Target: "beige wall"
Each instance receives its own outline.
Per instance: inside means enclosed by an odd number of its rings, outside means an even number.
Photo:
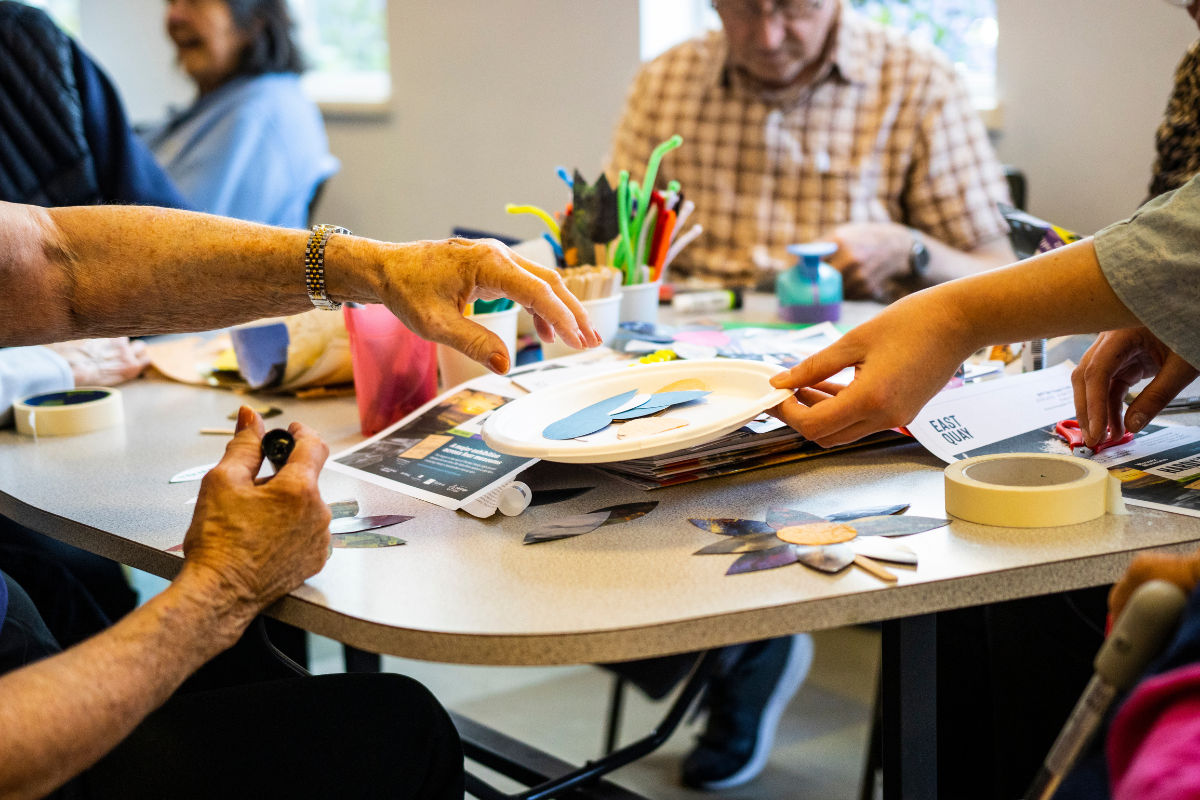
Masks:
[[[590,179],[598,171],[627,85],[637,67],[637,0],[391,0],[389,17],[394,91],[390,116],[382,120],[329,119],[330,148],[343,162],[343,170],[330,184],[319,216],[375,238],[444,237],[456,223],[525,236],[542,230],[536,220],[511,218],[502,211],[505,202],[531,202],[557,208],[565,195],[551,169],[558,164],[582,168]],[[1174,65],[1197,33],[1184,11],[1150,0],[1000,0],[999,88],[1003,99],[1004,131],[998,144],[1002,160],[1020,166],[1029,175],[1031,211],[1084,233],[1128,214],[1143,199],[1153,153],[1153,133],[1169,92]],[[161,0],[83,0],[85,43],[114,75],[136,120],[157,117],[167,101],[186,102],[190,91],[171,64],[171,52],[161,32]]]
[[[1171,89],[1174,68],[1190,42],[1197,38],[1197,28],[1185,12],[1166,3],[1135,0],[997,0],[1000,33],[998,79],[1003,105],[1004,131],[998,147],[1002,160],[1024,169],[1030,184],[1030,211],[1078,232],[1090,233],[1131,213],[1145,198],[1154,152],[1153,137]]]

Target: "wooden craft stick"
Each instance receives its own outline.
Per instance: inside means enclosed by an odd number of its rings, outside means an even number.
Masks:
[[[878,579],[890,583],[894,583],[898,581],[897,576],[893,573],[874,560],[861,555],[856,555],[854,559],[854,564]]]
[[[595,264],[599,266],[607,266],[608,262],[607,249],[606,245],[602,243],[594,243],[595,257]]]

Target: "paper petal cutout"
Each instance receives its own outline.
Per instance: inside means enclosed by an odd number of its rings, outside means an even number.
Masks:
[[[825,518],[801,510],[782,507],[769,507],[766,516],[766,524],[777,531],[782,528],[812,523],[827,522]]]
[[[649,402],[641,406],[618,414],[611,415],[609,420],[616,421],[626,421],[648,417],[666,410],[671,406],[660,404],[651,404]]]
[[[948,525],[950,521],[946,519],[911,516],[877,516],[854,520],[854,527],[858,532],[859,536],[896,536],[916,534]]]
[[[213,468],[218,464],[212,463],[188,469],[178,473],[170,479],[169,483],[178,483],[195,481],[201,479]]]
[[[697,378],[689,378],[673,382],[655,391],[654,394],[661,394],[670,392],[685,391],[708,391],[708,386],[701,380]]]
[[[727,571],[726,575],[740,574],[787,566],[798,562],[797,548],[792,545],[786,544],[763,551],[747,553],[736,560]]]
[[[871,537],[859,537],[849,543],[856,554],[866,556],[873,559],[916,566],[918,562],[918,556],[913,550],[897,541],[878,536]]]
[[[655,417],[634,420],[624,423],[620,428],[617,434],[618,439],[638,438],[657,434],[687,426],[690,422],[681,419],[665,417]]]
[[[573,537],[593,531],[602,525],[609,517],[609,510],[603,510],[585,514],[562,518],[539,526],[525,535],[524,544],[543,542]]]
[[[811,547],[798,547],[797,555],[799,562],[819,571],[831,574],[839,572],[850,566],[854,561],[855,553],[848,544],[840,543],[825,546]]]
[[[610,516],[603,522],[603,526],[625,523],[639,518],[648,514],[658,506],[658,500],[645,502],[617,505],[600,509],[592,513],[608,512]]]
[[[867,517],[896,515],[902,513],[910,508],[910,504],[900,504],[896,505],[870,507],[824,515],[826,519],[832,522],[841,522],[850,521]]]
[[[637,408],[648,403],[651,399],[651,394],[638,394],[625,403],[608,412],[610,416]]]
[[[690,523],[704,531],[715,534],[729,536],[741,536],[765,533],[773,533],[774,529],[762,521],[754,520],[727,518],[709,518],[707,519],[688,519]]]
[[[855,527],[845,523],[822,522],[791,526],[779,529],[776,534],[780,540],[794,544],[814,546],[829,545],[849,541],[857,535]]]
[[[745,536],[732,536],[709,545],[695,552],[694,555],[714,555],[753,552],[771,549],[779,546],[782,542],[773,531],[766,534],[756,534]]]
[[[543,437],[554,440],[565,440],[587,435],[600,430],[607,426],[613,418],[609,416],[609,411],[625,403],[637,394],[636,390],[629,391],[606,399],[580,410],[549,425],[543,431]]]
[[[335,535],[355,533],[387,527],[411,520],[413,516],[397,515],[377,515],[362,517],[347,517],[332,520],[329,527],[331,534]]]
[[[390,535],[366,532],[355,532],[351,533],[338,534],[331,536],[331,544],[334,549],[360,549],[390,547],[407,544],[405,540]]]

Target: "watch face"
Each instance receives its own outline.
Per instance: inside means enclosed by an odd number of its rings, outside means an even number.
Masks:
[[[919,276],[924,275],[928,268],[930,260],[930,254],[923,242],[916,240],[913,244],[910,254],[910,266],[913,273]]]

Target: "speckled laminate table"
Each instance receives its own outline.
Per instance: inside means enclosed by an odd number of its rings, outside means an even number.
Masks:
[[[691,556],[716,538],[689,525],[687,517],[762,517],[768,505],[782,504],[822,512],[893,502],[911,502],[913,514],[944,516],[942,464],[914,443],[848,452],[646,494],[586,467],[540,463],[524,476],[535,489],[592,485],[596,489],[572,501],[531,509],[520,517],[479,520],[463,512],[450,512],[338,473],[324,472],[320,489],[327,500],[357,498],[364,513],[409,513],[416,518],[393,530],[409,544],[385,550],[336,550],[322,572],[270,609],[273,616],[372,652],[454,663],[536,665],[614,661],[711,648],[737,642],[874,620],[897,620],[884,625],[884,796],[933,798],[936,794],[935,611],[1103,584],[1116,578],[1141,549],[1189,550],[1200,540],[1200,519],[1141,509],[1077,526],[1035,530],[993,528],[957,521],[945,528],[904,539],[922,559],[918,569],[895,568],[900,583],[888,587],[855,568],[831,577],[797,566],[733,577],[723,575],[734,556]],[[0,513],[67,542],[166,578],[174,575],[182,560],[165,550],[183,540],[199,483],[168,484],[172,474],[220,458],[226,439],[198,434],[201,427],[227,425],[241,398],[226,392],[146,379],[125,386],[126,425],[79,437],[35,439],[0,431]],[[659,500],[659,508],[641,520],[568,540],[523,546],[524,532],[548,520],[613,504],[647,499]],[[301,421],[319,430],[335,453],[361,439],[354,399],[307,401],[273,399],[286,412],[270,425]],[[737,319],[769,319],[770,301],[754,296]],[[871,307],[850,307],[851,322],[870,316]],[[1196,425],[1200,414],[1174,417]],[[559,764],[543,774],[569,769]]]
[[[687,517],[762,517],[768,505],[782,504],[820,512],[891,502],[911,502],[913,514],[944,515],[942,465],[915,443],[857,451],[646,493],[583,467],[541,463],[526,475],[535,488],[594,485],[594,491],[569,502],[535,508],[518,517],[476,520],[328,470],[320,478],[325,499],[356,498],[365,513],[403,513],[417,517],[392,531],[408,540],[407,546],[380,550],[336,550],[324,570],[271,610],[279,618],[367,650],[435,661],[486,664],[564,664],[637,658],[866,621],[894,618],[1112,582],[1136,552],[1143,548],[1188,549],[1200,536],[1200,519],[1143,509],[1073,527],[1032,530],[994,528],[961,522],[904,540],[921,555],[918,570],[897,569],[899,585],[886,586],[857,569],[829,577],[799,566],[740,576],[723,575],[733,556],[692,556],[691,552],[717,538],[688,524]],[[223,426],[240,401],[232,393],[142,379],[125,387],[126,426],[79,437],[30,439],[11,430],[0,433],[0,512],[55,537],[158,575],[171,577],[181,561],[165,549],[182,541],[199,483],[168,484],[172,474],[220,458],[226,439],[198,434],[201,426]],[[520,544],[526,530],[557,517],[643,499],[659,500],[659,508],[641,520],[568,540],[530,546]],[[278,427],[297,419],[319,430],[336,452],[360,439],[354,399],[307,401],[281,399],[285,414],[270,422]]]

